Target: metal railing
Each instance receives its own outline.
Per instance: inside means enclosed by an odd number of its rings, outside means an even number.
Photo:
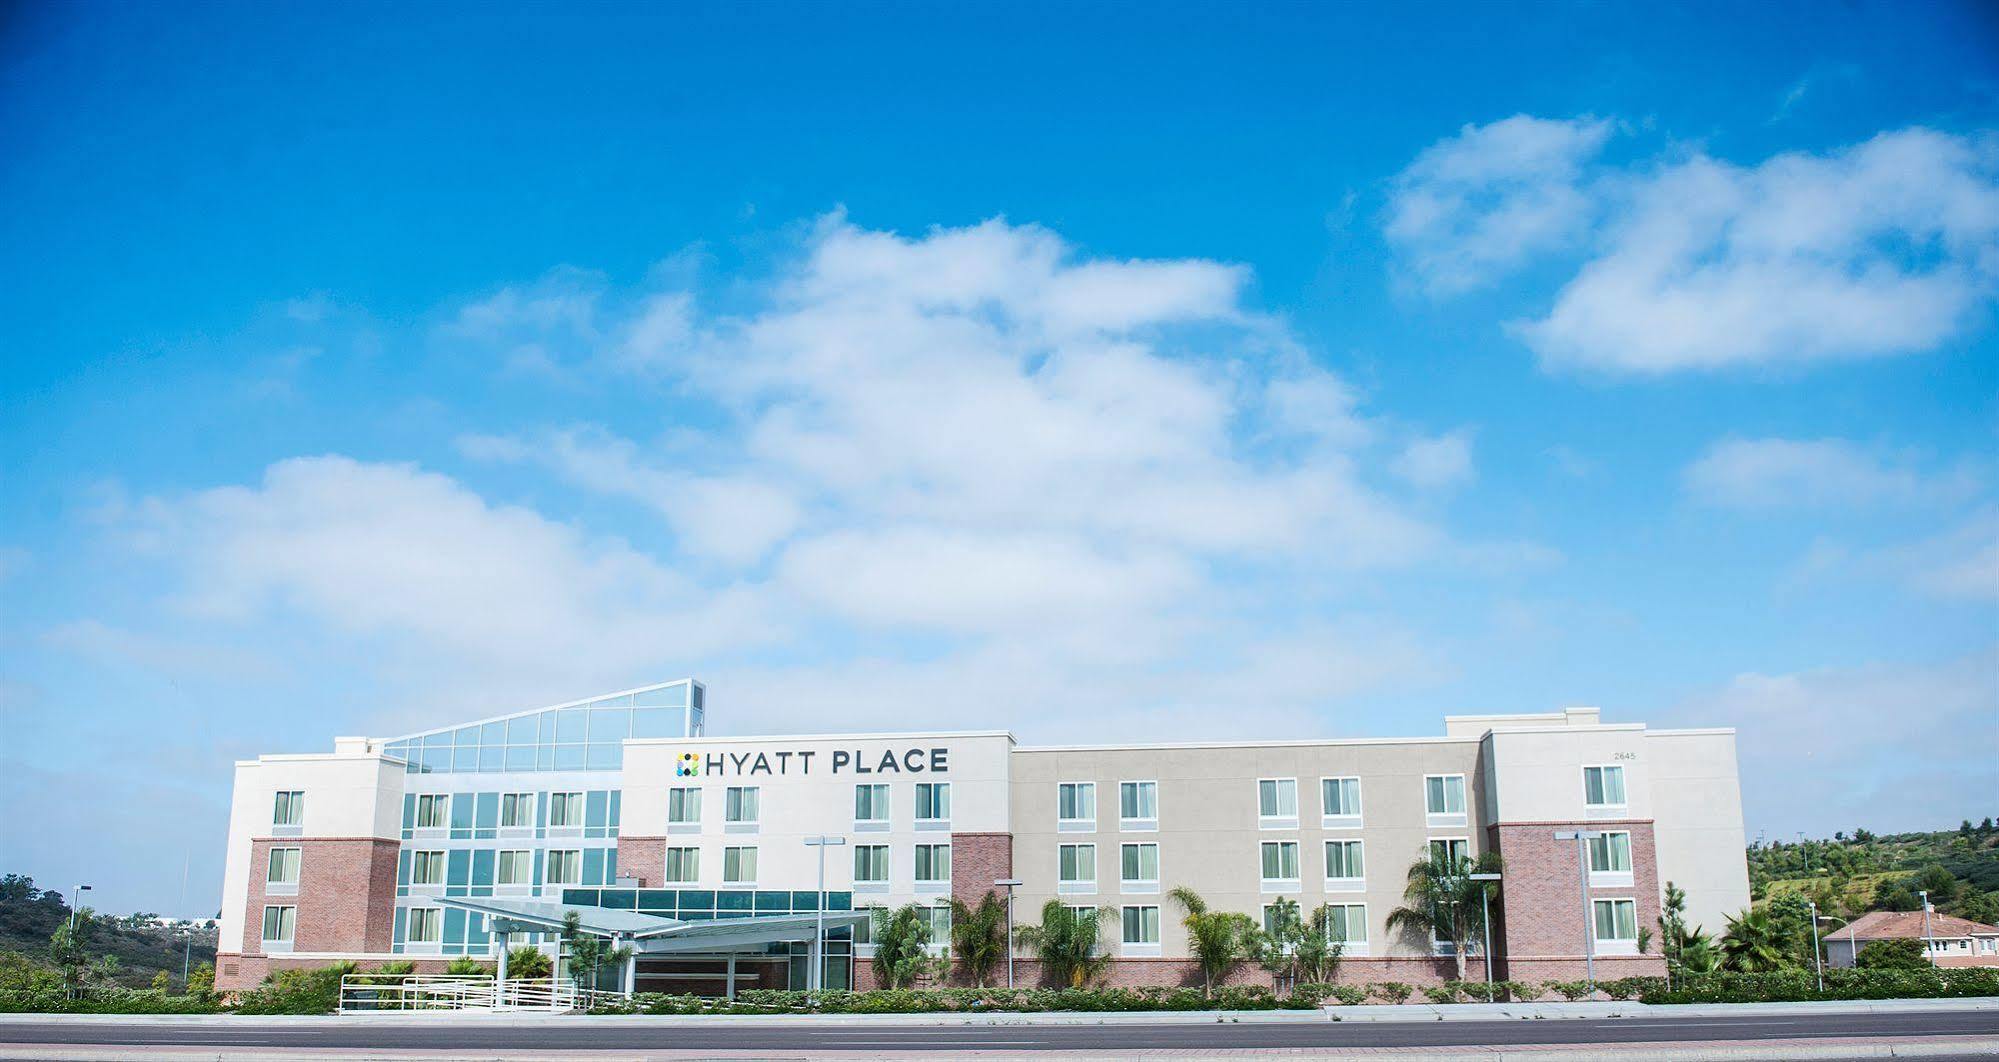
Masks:
[[[589,1004],[596,993],[583,993],[567,978],[510,978],[503,983],[488,975],[414,975],[348,974],[340,982],[339,1013],[450,1011],[520,1011],[567,1012]]]

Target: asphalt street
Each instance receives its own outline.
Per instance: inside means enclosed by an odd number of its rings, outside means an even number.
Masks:
[[[585,1018],[526,1024],[495,1024],[356,1021],[338,1025],[120,1023],[113,1025],[50,1023],[0,1024],[0,1045],[25,1046],[181,1047],[276,1051],[296,1049],[383,1051],[610,1052],[693,1051],[790,1053],[844,1051],[872,1054],[963,1050],[1105,1052],[1554,1045],[1851,1038],[1860,1041],[1939,1035],[1999,1037],[1999,1011],[1721,1017],[1586,1019],[1341,1023],[1332,1021],[1269,1023],[1044,1025],[1027,1023],[938,1026],[803,1023],[775,1025],[597,1023]]]

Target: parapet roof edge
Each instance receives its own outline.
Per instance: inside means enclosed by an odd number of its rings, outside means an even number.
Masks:
[[[850,733],[708,735],[697,737],[625,738],[623,744],[654,745],[698,743],[720,743],[766,741],[880,740],[903,738],[934,737],[1003,737],[1017,746],[1018,742],[1010,730],[864,732]]]
[[[1428,744],[1476,744],[1481,738],[1474,736],[1414,736],[1395,738],[1336,738],[1166,742],[1107,744],[1083,744],[1020,746],[1014,751],[1023,752],[1122,751],[1229,748],[1294,747],[1353,745]]]

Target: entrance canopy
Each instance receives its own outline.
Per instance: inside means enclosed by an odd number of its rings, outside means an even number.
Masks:
[[[642,954],[708,953],[763,950],[775,943],[810,942],[821,924],[829,931],[864,924],[870,915],[865,911],[829,911],[821,914],[795,914],[688,920],[597,906],[483,897],[440,897],[441,904],[483,914],[501,932],[499,922],[559,931],[571,911],[578,915],[583,932],[631,942]]]

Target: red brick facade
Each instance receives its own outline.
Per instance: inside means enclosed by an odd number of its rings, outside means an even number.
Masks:
[[[355,839],[260,839],[252,842],[251,869],[245,913],[242,955],[261,955],[263,910],[267,903],[297,906],[292,952],[305,953],[386,953],[391,949],[399,844],[396,840],[359,838]],[[265,896],[270,848],[300,847],[300,879],[295,896]]]
[[[617,848],[617,870],[619,878],[636,878],[640,887],[660,887],[664,882],[664,862],[668,839],[661,837],[645,837],[619,836]]]
[[[988,891],[994,891],[993,882],[1013,877],[1012,834],[985,832],[981,833],[952,833],[951,841],[952,898],[970,906],[976,906]],[[1004,890],[997,890],[1003,899]]]
[[[1656,940],[1660,900],[1652,822],[1645,820],[1514,823],[1488,829],[1505,864],[1499,895],[1501,910],[1495,918],[1495,958],[1504,978],[1523,981],[1580,980],[1585,974],[1586,923],[1581,894],[1581,861],[1576,840],[1554,840],[1554,832],[1581,829],[1629,830],[1631,837],[1632,885],[1590,888],[1591,899],[1633,898],[1639,931],[1651,929]],[[1664,973],[1664,960],[1656,953],[1635,955],[1596,955],[1595,960],[1597,980]]]

